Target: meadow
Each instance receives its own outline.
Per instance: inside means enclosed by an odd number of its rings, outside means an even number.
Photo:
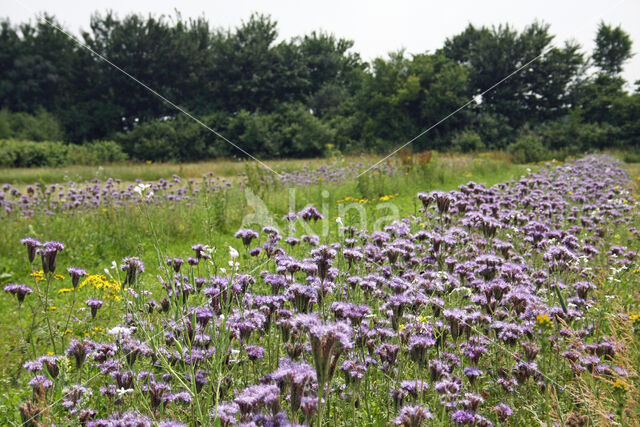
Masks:
[[[635,425],[640,414],[637,400],[640,326],[637,202],[638,165],[622,163],[604,154],[566,161],[516,166],[502,153],[451,155],[431,153],[405,154],[358,177],[375,159],[362,157],[267,162],[281,177],[252,162],[223,161],[182,165],[151,164],[0,170],[0,222],[0,279],[5,291],[0,300],[3,327],[0,333],[0,422],[4,425],[382,425]]]

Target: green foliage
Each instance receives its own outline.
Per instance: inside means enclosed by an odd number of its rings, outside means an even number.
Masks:
[[[127,133],[118,135],[117,139],[122,145],[127,153],[133,157],[140,160],[164,161],[173,159],[177,159],[178,149],[177,151],[178,139],[176,135],[176,130],[172,123],[168,121],[154,121],[136,126],[133,130]]]
[[[5,109],[0,110],[0,139],[6,139],[11,137],[10,115],[9,111]]]
[[[123,152],[120,145],[113,141],[94,141],[84,145],[75,146],[70,146],[67,155],[67,160],[66,164],[81,165],[101,165],[107,163],[114,163],[124,161],[128,159],[127,154]]]
[[[584,123],[574,116],[565,118],[565,119],[547,123],[539,128],[538,131],[542,139],[545,146],[552,150],[560,150],[570,154],[577,154],[592,150],[599,150],[615,147],[618,143],[615,130],[610,124]]]
[[[452,140],[452,146],[453,150],[458,151],[464,152],[475,151],[480,151],[486,149],[481,137],[478,133],[472,130],[464,130],[455,135]]]
[[[12,138],[24,140],[39,141],[57,141],[62,140],[64,135],[62,127],[55,117],[51,114],[43,110],[39,110],[36,114],[30,114],[22,112],[13,113],[5,109],[0,112],[0,138]]]
[[[615,147],[634,147],[640,145],[638,97],[627,93],[620,72],[632,49],[630,38],[621,28],[600,24],[592,59],[601,72],[588,77],[586,56],[573,42],[551,47],[554,37],[547,24],[535,22],[518,32],[507,24],[494,27],[468,27],[461,33],[450,37],[437,52],[410,55],[401,50],[365,63],[353,49],[354,42],[320,31],[285,40],[278,39],[278,23],[269,16],[254,13],[235,29],[216,29],[205,19],[130,14],[121,18],[110,12],[92,16],[89,30],[82,34],[83,42],[159,93],[176,102],[237,145],[238,149],[177,111],[42,21],[15,26],[7,20],[0,21],[0,130],[0,138],[40,141],[62,141],[84,144],[89,141],[114,140],[131,159],[178,162],[225,157],[312,157],[325,155],[325,145],[332,144],[343,153],[388,152],[436,124],[426,135],[411,142],[415,152],[431,149],[448,150],[504,149],[528,126],[533,129],[562,120],[571,113],[580,116],[573,128],[547,132],[589,137],[578,144],[565,141],[546,144],[586,150],[610,145],[595,130],[606,122],[607,135],[616,137]],[[482,92],[482,99],[440,123],[441,119]],[[511,76],[512,72],[535,58],[531,65]],[[53,16],[44,15],[43,20],[59,25]]]
[[[506,117],[510,126],[518,129],[525,123],[538,123],[545,119],[558,117],[564,114],[568,107],[566,100],[571,84],[578,75],[584,60],[576,44],[565,44],[563,48],[555,47],[548,49],[553,37],[550,33],[548,25],[535,22],[519,33],[508,25],[489,28],[484,27],[477,28],[470,24],[462,33],[446,40],[441,52],[458,63],[470,65],[469,97],[482,93],[492,87],[502,78],[508,75],[546,50],[545,55],[536,60],[531,67],[527,67],[483,95],[482,104],[478,107],[480,111],[493,113]]]
[[[614,75],[618,74],[622,71],[624,62],[632,57],[632,42],[630,36],[620,26],[614,27],[607,25],[603,22],[600,22],[595,40],[596,46],[592,58],[596,66],[603,72],[610,75]]]
[[[514,163],[531,163],[549,159],[550,153],[543,144],[541,136],[531,131],[526,131],[511,144],[508,147],[508,151],[512,154]]]
[[[44,141],[38,142],[13,139],[2,139],[0,143],[0,167],[27,167],[60,166],[73,164],[98,165],[113,162],[119,162],[127,159],[120,146],[113,141],[99,141],[83,146],[70,145],[60,142]]]
[[[405,57],[403,51],[390,54],[388,61],[378,57],[373,63],[373,73],[366,76],[362,89],[358,96],[358,108],[363,114],[363,126],[361,137],[366,146],[374,151],[382,151],[390,146],[406,141],[420,132],[423,128],[435,123],[443,117],[443,111],[452,111],[466,101],[465,96],[467,80],[467,69],[440,54],[432,55],[425,54],[415,55],[410,59]],[[430,133],[429,144],[426,138],[415,141],[413,147],[418,151],[443,145],[444,141],[440,136],[460,124],[458,116],[451,119]]]

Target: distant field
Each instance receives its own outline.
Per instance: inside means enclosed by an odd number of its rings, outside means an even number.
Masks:
[[[245,162],[238,160],[216,160],[196,163],[127,163],[98,166],[72,166],[53,168],[46,167],[36,168],[0,168],[0,183],[7,182],[13,184],[31,184],[35,182],[46,184],[90,180],[94,178],[104,179],[109,178],[118,178],[130,182],[139,179],[146,181],[168,178],[175,174],[185,178],[199,178],[206,173],[212,172],[216,175],[232,178],[245,170]],[[270,167],[279,172],[299,169],[306,166],[314,168],[332,161],[320,157],[319,159],[301,159],[267,160],[263,162]],[[373,159],[373,157],[354,157],[342,157],[339,162],[347,162]]]
[[[246,171],[247,161],[228,159],[217,160],[194,163],[127,163],[98,166],[82,166],[23,168],[0,168],[0,183],[21,184],[31,184],[38,181],[43,184],[62,183],[70,181],[80,182],[97,178],[101,179],[116,178],[129,182],[139,179],[146,181],[168,178],[175,174],[183,178],[201,178],[205,173],[210,173],[228,178],[234,178],[240,173]],[[359,156],[343,156],[336,158],[266,160],[262,162],[277,172],[287,172],[306,168],[317,168],[321,166],[345,164],[361,162],[371,164],[379,160],[381,156],[365,155]],[[509,157],[506,152],[495,152],[481,154],[479,157],[502,161],[508,161]],[[439,154],[440,159],[468,159],[479,156],[473,154]],[[258,165],[253,160],[247,163]],[[397,162],[397,156],[390,161]]]

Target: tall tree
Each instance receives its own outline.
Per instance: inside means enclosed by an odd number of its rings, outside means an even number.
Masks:
[[[212,65],[209,76],[211,87],[210,102],[218,108],[235,114],[242,109],[252,112],[259,111],[273,111],[279,103],[292,101],[300,98],[306,82],[302,77],[302,65],[299,54],[291,43],[283,42],[276,44],[277,34],[277,23],[268,16],[254,14],[234,32],[219,33],[214,39],[212,49]]]
[[[622,71],[624,62],[632,57],[632,42],[630,37],[620,26],[614,27],[607,25],[603,22],[600,22],[595,40],[596,47],[592,57],[594,63],[602,72],[611,76],[615,76]]]
[[[565,44],[562,48],[549,46],[554,38],[549,32],[549,25],[535,22],[519,33],[507,25],[489,28],[470,25],[460,34],[446,40],[441,52],[448,57],[470,68],[469,96],[475,96],[489,90],[483,95],[480,110],[506,117],[511,127],[518,128],[527,122],[538,122],[565,114],[570,105],[565,95],[579,73],[583,59],[578,46],[574,44]],[[511,77],[499,83],[506,76]],[[520,71],[512,75],[518,68]]]
[[[67,36],[55,28],[61,26],[52,15],[43,14],[35,24],[27,23],[20,25],[18,29],[12,29],[8,21],[3,22],[0,32],[0,43],[2,43],[2,82],[0,86],[0,98],[1,106],[16,111],[34,112],[42,108],[56,113],[70,99],[70,72],[75,52],[75,45]]]
[[[362,89],[358,95],[358,106],[363,122],[362,138],[370,149],[383,150],[406,141],[439,120],[447,113],[458,107],[466,100],[468,72],[466,68],[440,54],[419,54],[407,59],[403,51],[390,53],[388,60],[377,58],[373,61],[373,72],[365,77]],[[413,144],[415,149],[436,148],[442,141],[440,137],[459,125],[460,117],[455,117],[435,129],[428,135]]]
[[[357,53],[349,51],[353,48],[353,41],[335,37],[333,34],[315,31],[310,34],[293,40],[299,50],[303,67],[302,72],[308,83],[305,88],[305,101],[316,115],[323,117],[336,114],[339,106],[352,96],[359,86],[361,79],[362,72],[366,67]]]

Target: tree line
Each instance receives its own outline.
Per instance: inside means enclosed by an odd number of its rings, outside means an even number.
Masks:
[[[320,31],[279,42],[277,23],[268,16],[255,14],[232,30],[217,29],[204,18],[129,15],[122,18],[109,12],[92,16],[89,29],[79,35],[83,48],[53,26],[62,27],[53,15],[43,14],[38,21],[14,25],[6,18],[0,24],[0,139],[11,140],[13,149],[20,149],[19,141],[57,141],[93,147],[96,141],[115,141],[107,145],[134,159],[183,161],[244,155],[102,60],[97,53],[203,121],[248,152],[259,157],[311,157],[337,150],[346,153],[388,151],[408,140],[473,98],[473,103],[413,143],[413,149],[463,150],[507,149],[528,162],[552,153],[560,155],[610,147],[635,148],[640,144],[640,81],[630,90],[620,72],[632,53],[632,41],[623,29],[601,23],[596,31],[594,51],[587,55],[575,42],[556,43],[548,25],[536,21],[520,32],[510,26],[478,27],[469,24],[462,33],[451,36],[437,51],[411,54],[401,50],[367,62],[353,49],[353,41]],[[522,66],[522,70],[495,87],[496,83]]]

